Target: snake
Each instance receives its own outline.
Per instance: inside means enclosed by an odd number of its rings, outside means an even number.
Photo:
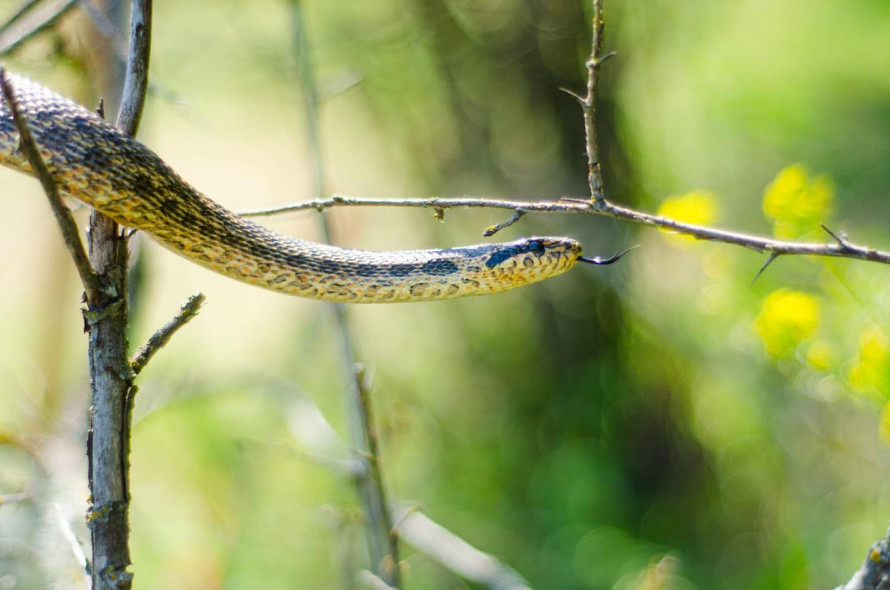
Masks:
[[[290,295],[335,302],[362,303],[427,301],[497,293],[560,275],[579,262],[610,264],[622,254],[606,259],[583,257],[580,243],[568,237],[527,237],[512,241],[441,249],[393,251],[371,251],[343,248],[286,236],[243,218],[193,188],[147,146],[125,134],[93,112],[27,78],[6,71],[5,77],[14,92],[16,105],[33,133],[34,141],[59,192],[85,204],[124,226],[147,233],[165,247],[200,265],[238,281]],[[21,147],[19,133],[10,107],[4,100],[0,106],[0,164],[31,175],[35,174]]]

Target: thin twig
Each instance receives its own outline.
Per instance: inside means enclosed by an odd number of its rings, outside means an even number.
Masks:
[[[341,347],[341,360],[344,376],[349,384],[347,406],[350,442],[359,460],[367,463],[367,469],[354,479],[365,515],[366,535],[373,574],[389,587],[400,588],[398,540],[392,533],[392,517],[387,503],[369,397],[354,347],[347,311],[343,304],[334,303],[329,306],[333,311]],[[310,48],[307,40],[301,1],[292,0],[291,9],[293,36],[303,96],[304,115],[307,125],[310,151],[313,155],[312,165],[315,193],[318,197],[325,194],[323,157],[320,140],[318,111],[319,101],[316,82],[310,59]],[[322,215],[319,220],[326,242],[332,243],[332,233],[327,218]]]
[[[13,26],[30,12],[40,12],[36,6],[44,0],[31,0],[0,26],[0,56],[10,53],[38,34],[54,25],[73,8],[78,5],[91,20],[96,30],[110,41],[114,56],[123,68],[127,68],[127,41],[98,5],[89,0],[63,0],[50,10],[44,10],[48,15],[39,17],[38,23],[28,24],[37,19],[33,17],[21,24]],[[172,104],[181,104],[185,101],[168,88],[156,82],[148,82],[148,94],[159,97]]]
[[[596,127],[596,107],[598,76],[598,71],[605,58],[599,57],[602,50],[604,26],[602,10],[602,0],[592,0],[593,13],[592,18],[592,30],[591,53],[586,65],[588,74],[587,79],[587,93],[582,102],[583,117],[585,126],[586,148],[589,166],[588,171],[588,178],[591,197],[595,204],[603,204],[605,199],[601,162],[598,150]]]
[[[27,158],[32,169],[40,181],[60,228],[63,238],[84,286],[86,300],[88,304],[98,301],[99,283],[95,272],[90,263],[79,234],[79,230],[69,210],[62,200],[56,184],[39,151],[27,120],[22,113],[4,68],[0,67],[0,84],[4,100],[8,106],[20,135],[20,145]]]
[[[26,8],[35,8],[31,10],[22,9],[6,22],[0,30],[0,55],[8,54],[39,33],[52,27],[81,0],[62,0],[40,12],[36,7],[36,2]],[[16,25],[16,21],[22,21],[25,12],[31,12],[30,18]]]
[[[491,555],[483,552],[432,520],[423,513],[409,507],[410,512],[400,519],[399,533],[401,538],[427,556],[467,580],[494,590],[529,590],[529,584],[514,570]]]
[[[33,496],[27,492],[17,492],[19,493],[0,494],[0,506],[6,504],[22,502],[32,499]]]
[[[487,227],[483,232],[483,237],[491,237],[501,230],[514,224],[520,220],[527,212],[523,209],[518,209],[517,207],[511,217],[503,222]]]
[[[313,210],[321,211],[337,207],[372,207],[429,208],[439,211],[452,208],[488,208],[513,210],[521,209],[529,213],[555,213],[599,215],[668,230],[702,240],[726,243],[742,246],[760,252],[774,252],[779,255],[806,255],[848,258],[890,264],[890,252],[872,249],[835,236],[837,243],[800,242],[786,241],[745,233],[680,222],[664,217],[617,205],[605,199],[599,205],[584,199],[565,198],[558,200],[523,201],[491,198],[460,197],[454,198],[433,197],[394,199],[335,195],[328,198],[316,199],[274,208],[242,212],[244,216],[268,216],[298,211]]]
[[[61,535],[62,539],[69,547],[71,555],[83,576],[83,587],[89,589],[91,585],[90,578],[90,565],[85,552],[58,503],[52,503],[52,513],[56,521],[56,525]]]
[[[131,361],[134,374],[138,375],[142,371],[154,354],[164,346],[175,333],[197,315],[206,298],[201,292],[189,297],[187,301],[182,305],[179,311],[170,321],[155,332],[149,339],[136,353]]]
[[[152,6],[151,0],[133,0],[131,8],[128,59],[122,101],[116,124],[123,132],[132,137],[136,135],[142,115],[148,87],[148,73],[150,57]]]
[[[394,534],[393,519],[387,499],[387,493],[382,471],[377,432],[370,396],[370,392],[363,367],[355,363],[353,377],[356,390],[356,399],[364,442],[364,447],[368,469],[360,484],[363,497],[367,498],[366,513],[373,526],[374,543],[382,544],[381,553],[374,564],[375,571],[386,583],[395,587],[400,587],[400,580],[398,544],[398,536]]]
[[[17,11],[10,16],[0,27],[0,34],[1,34],[17,22],[22,18],[43,0],[28,0],[22,4]]]
[[[391,586],[375,574],[368,570],[360,570],[359,577],[362,583],[370,590],[397,590],[392,586]]]
[[[437,523],[421,512],[421,503],[396,500],[390,504],[390,513],[396,516],[390,536],[402,539],[432,559],[465,579],[499,590],[527,590],[528,584],[516,571],[493,556],[478,549]],[[295,433],[305,448],[300,454],[312,459],[332,457],[332,448],[346,447],[344,443],[338,439],[321,443],[316,438],[302,437]],[[312,421],[318,420],[320,424],[307,429],[311,431],[322,430],[336,437],[335,430],[312,399],[308,397],[299,397],[296,402],[307,406],[300,411],[312,413]],[[350,468],[335,458],[321,462],[338,474],[353,474]],[[284,446],[288,450],[295,450],[290,446]]]

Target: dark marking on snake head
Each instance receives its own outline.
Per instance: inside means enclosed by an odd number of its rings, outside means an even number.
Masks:
[[[486,267],[493,268],[512,258],[515,255],[522,251],[522,247],[513,246],[509,246],[495,252],[491,255],[485,263]]]
[[[501,249],[493,253],[485,263],[488,268],[493,268],[523,253],[531,253],[539,257],[544,256],[547,252],[544,242],[535,239],[524,243],[506,245]],[[534,261],[530,258],[523,261],[525,266],[530,266],[534,265]]]

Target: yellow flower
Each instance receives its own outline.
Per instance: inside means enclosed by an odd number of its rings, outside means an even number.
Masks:
[[[869,327],[860,334],[857,357],[850,369],[848,377],[852,387],[861,393],[882,399],[886,399],[886,393],[888,389],[888,377],[890,377],[890,346],[885,335],[878,329],[874,327]]]
[[[695,190],[683,195],[669,197],[662,203],[658,210],[658,215],[680,222],[699,225],[705,225],[710,223],[715,219],[717,212],[716,199],[712,193],[700,190]],[[685,241],[690,241],[696,239],[690,236],[677,236]]]
[[[814,333],[820,322],[820,305],[815,297],[805,293],[783,289],[779,289],[768,295],[764,300],[759,314],[754,322],[755,329],[763,341],[768,353],[775,358],[789,357],[800,343],[810,338]]]
[[[807,348],[806,357],[806,361],[811,368],[818,371],[826,371],[830,369],[833,364],[834,360],[833,348],[829,343],[824,340],[818,340]]]
[[[782,169],[765,191],[762,205],[765,215],[774,221],[774,235],[781,238],[797,238],[817,230],[819,223],[826,221],[831,212],[834,195],[833,186],[826,176],[810,178],[807,170],[802,164],[795,164]]]

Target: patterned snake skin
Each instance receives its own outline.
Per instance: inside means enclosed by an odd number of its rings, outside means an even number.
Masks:
[[[38,146],[60,191],[94,208],[123,225],[146,232],[169,249],[205,267],[242,282],[301,297],[350,303],[421,301],[496,293],[562,274],[577,262],[582,252],[579,243],[567,238],[542,237],[524,238],[511,242],[438,250],[378,252],[344,249],[285,236],[243,219],[209,199],[185,182],[150,149],[126,136],[92,112],[20,76],[7,73],[21,110],[31,127]],[[20,148],[18,134],[6,103],[0,104],[0,164],[31,174],[30,166]]]

